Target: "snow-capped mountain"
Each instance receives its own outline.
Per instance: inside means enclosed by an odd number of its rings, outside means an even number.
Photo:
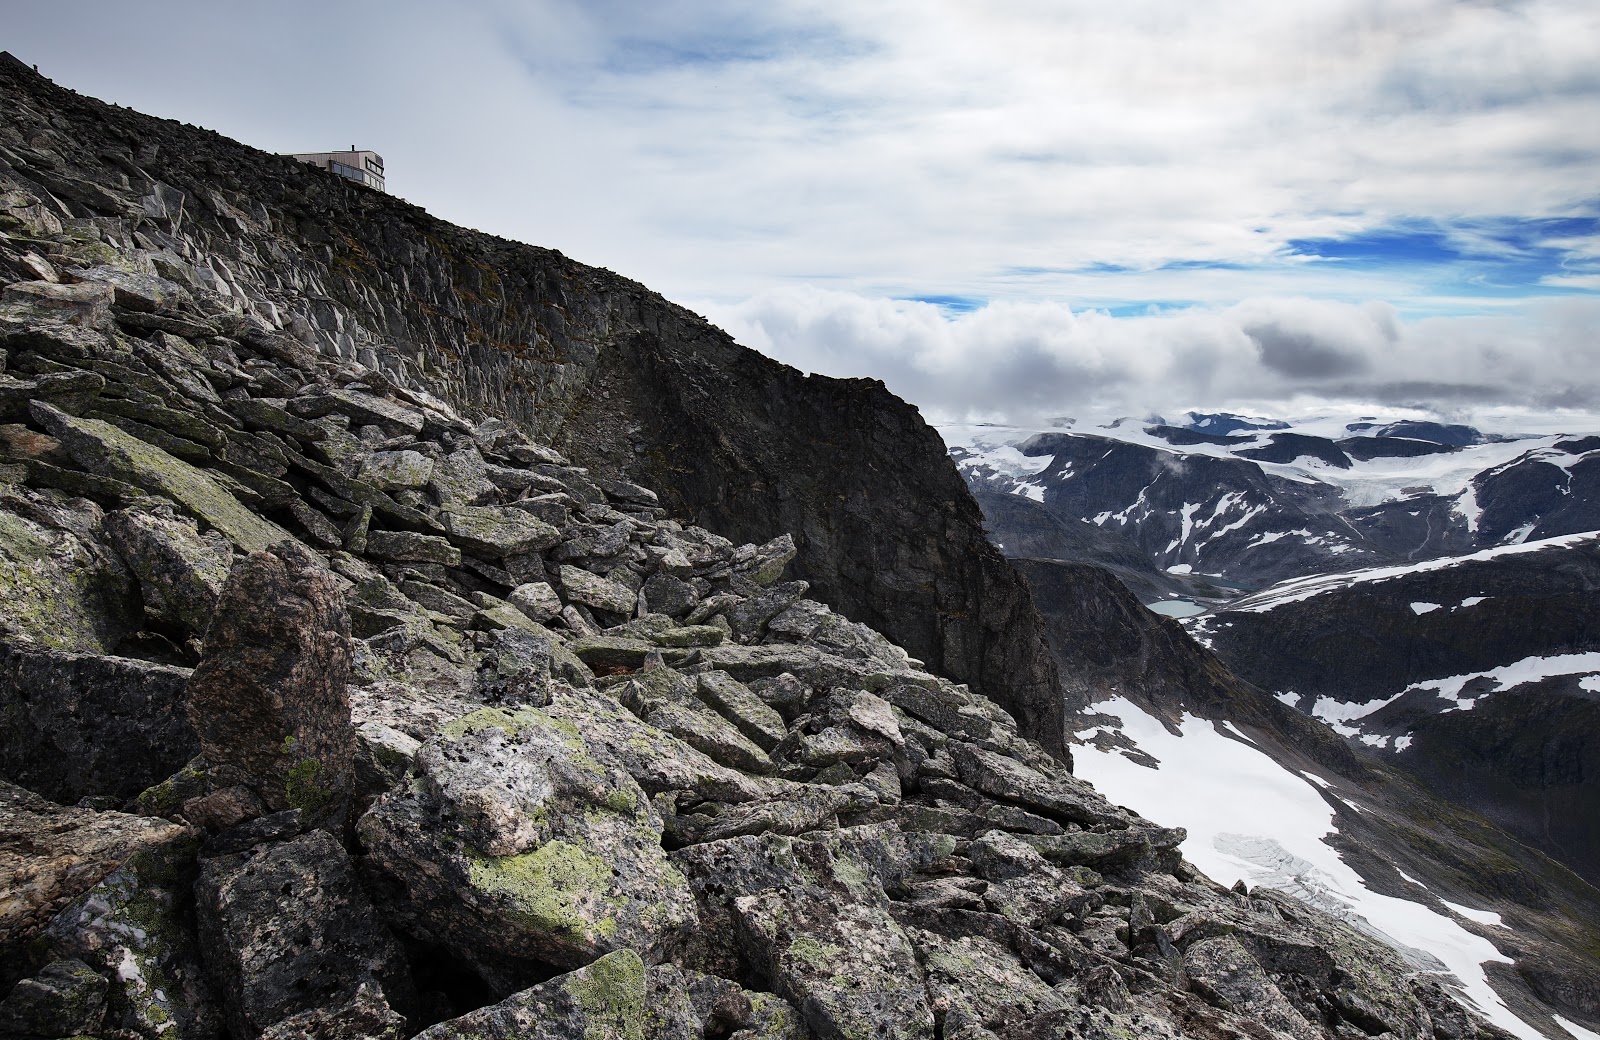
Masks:
[[[1411,420],[1383,421],[1369,417],[1327,417],[1294,422],[1192,412],[1180,421],[1122,419],[1044,429],[973,425],[941,427],[953,456],[973,490],[1025,496],[1065,525],[1087,523],[1135,548],[1156,570],[1189,577],[1182,586],[1203,596],[1226,597],[1306,574],[1418,561],[1492,546],[1600,528],[1600,437],[1558,429],[1485,433],[1473,427]],[[1027,537],[1029,523],[993,531],[1001,543]]]

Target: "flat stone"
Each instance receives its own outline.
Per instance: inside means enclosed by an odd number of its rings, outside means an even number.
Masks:
[[[46,281],[13,282],[0,291],[0,306],[25,308],[31,315],[41,319],[91,327],[104,325],[109,321],[112,290],[110,286],[102,283],[59,284]]]
[[[143,623],[125,572],[103,553],[77,535],[31,520],[7,510],[0,510],[0,593],[11,638],[47,648],[71,652],[108,654],[122,638]]]
[[[429,488],[447,509],[476,505],[495,493],[497,487],[487,478],[488,468],[486,463],[475,447],[467,446],[436,461]]]
[[[689,583],[663,570],[656,573],[646,580],[643,590],[650,611],[676,618],[685,617],[700,601],[700,597]]]
[[[264,430],[292,437],[307,444],[323,440],[327,434],[323,427],[295,416],[284,409],[261,399],[244,398],[227,401],[226,408],[250,429]]]
[[[312,419],[334,413],[345,415],[356,425],[378,425],[400,432],[415,434],[421,432],[425,420],[421,412],[377,396],[359,391],[336,389],[323,394],[291,399],[286,406],[291,412],[304,418]]]
[[[739,729],[741,733],[764,750],[770,752],[786,736],[787,728],[782,716],[748,688],[725,672],[709,671],[696,676],[696,692],[700,699],[713,708]]]
[[[110,287],[113,302],[116,306],[139,312],[153,312],[167,310],[189,301],[189,294],[178,284],[153,274],[107,265],[101,265],[74,272],[77,277],[85,282],[102,284]]]
[[[549,548],[561,542],[561,534],[558,529],[524,512],[493,507],[457,507],[443,513],[443,521],[449,540],[467,551],[497,559]]]
[[[726,615],[736,637],[746,640],[759,636],[768,621],[800,600],[809,589],[809,583],[802,581],[780,584],[761,591],[728,609]]]
[[[571,520],[570,511],[571,499],[563,494],[548,494],[516,501],[508,504],[507,508],[523,511],[557,528],[564,528]]]
[[[619,699],[636,715],[654,727],[677,737],[719,763],[753,774],[762,775],[773,771],[773,764],[764,751],[746,737],[733,725],[691,695],[682,678],[668,668],[641,673],[618,691]]]
[[[425,487],[433,477],[434,461],[421,453],[413,450],[375,452],[363,461],[359,474],[360,478],[384,490],[391,490]]]
[[[951,741],[949,748],[963,781],[973,788],[990,796],[1026,806],[1056,817],[1087,826],[1100,823],[1127,824],[1127,818],[1117,813],[1090,788],[1073,778],[1063,779],[1049,777],[1025,764],[965,742]]]
[[[797,547],[792,535],[786,533],[757,548],[753,559],[748,564],[735,568],[759,585],[770,585],[780,577],[786,567],[797,556]]]
[[[637,593],[621,584],[571,565],[562,565],[559,574],[563,590],[569,600],[615,614],[632,615],[637,605]]]
[[[542,623],[551,620],[560,615],[563,605],[553,587],[547,581],[525,583],[512,590],[507,599],[531,620]]]
[[[633,670],[643,666],[652,654],[659,653],[670,663],[685,656],[685,651],[665,651],[652,641],[622,636],[597,635],[582,637],[572,643],[572,652],[590,667],[600,670]]]
[[[366,554],[379,559],[401,562],[424,562],[455,566],[460,564],[462,558],[460,549],[443,537],[407,531],[369,530],[366,534]]]
[[[723,643],[727,634],[723,629],[712,625],[676,627],[653,635],[652,639],[661,646],[670,647],[708,647],[717,646]]]
[[[94,473],[120,480],[174,500],[247,552],[258,552],[291,538],[286,530],[252,513],[209,474],[101,420],[74,418],[42,402],[35,402],[30,411],[35,419],[60,441],[77,462]]]

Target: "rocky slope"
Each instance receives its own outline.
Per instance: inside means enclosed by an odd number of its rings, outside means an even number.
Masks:
[[[631,413],[584,397],[601,383],[569,357],[549,379],[499,401],[495,381],[521,363],[452,357],[453,339],[318,334],[290,319],[330,308],[308,288],[318,267],[284,245],[251,276],[276,279],[275,299],[257,298],[221,251],[279,218],[228,182],[230,145],[61,95],[8,68],[1,259],[0,593],[5,603],[0,809],[0,1031],[14,1037],[642,1037],[729,1038],[1240,1036],[1456,1038],[1501,1036],[1383,945],[1271,888],[1218,887],[1182,859],[1182,835],[1105,801],[987,697],[940,674],[785,570],[838,519],[883,515],[870,499],[800,506],[799,538],[772,528],[743,545],[672,514],[656,491],[565,455],[585,427]],[[952,505],[945,528],[876,529],[881,560],[923,561],[927,570],[892,572],[922,633],[930,602],[1008,605],[969,580],[948,591],[936,535],[961,531],[971,504]],[[344,209],[300,227],[307,240],[364,210],[391,254],[445,248],[383,219],[398,203],[342,195]],[[857,385],[872,427],[804,434],[891,450],[897,412]],[[195,144],[169,161],[186,187],[151,186],[149,141]],[[93,119],[142,131],[90,165]],[[538,277],[624,284],[527,251]],[[1006,656],[980,640],[945,654],[1003,672]],[[540,353],[549,345],[531,326],[490,353]],[[718,459],[756,456],[763,434],[741,442],[728,429]],[[838,486],[809,471],[784,476],[782,488]],[[312,198],[357,190],[306,173]],[[199,210],[212,251],[178,232]],[[942,637],[1000,623],[973,615]],[[402,303],[371,292],[372,314]],[[509,311],[546,297],[502,297]]]
[[[1482,813],[1593,882],[1600,883],[1600,566],[1600,537],[1579,535],[1540,540],[1412,567],[1388,568],[1286,583],[1189,622],[1193,633],[1209,643],[1235,672],[1383,754],[1456,802]]]
[[[1061,752],[1053,669],[1024,589],[982,536],[981,519],[933,433],[912,409],[872,381],[808,377],[735,345],[723,332],[634,283],[541,249],[446,225],[407,203],[195,128],[108,106],[57,87],[9,57],[0,61],[0,178],[15,231],[27,235],[65,233],[84,245],[136,256],[143,270],[223,302],[202,318],[228,337],[288,356],[306,352],[358,362],[394,384],[442,400],[466,414],[514,420],[602,475],[645,482],[675,511],[744,541],[776,529],[794,533],[801,574],[840,607],[1014,710],[1030,733]]]

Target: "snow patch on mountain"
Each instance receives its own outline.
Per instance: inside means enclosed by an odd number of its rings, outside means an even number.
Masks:
[[[1554,677],[1569,675],[1585,675],[1595,678],[1595,673],[1600,673],[1600,651],[1544,657],[1531,657],[1494,669],[1414,684],[1402,693],[1414,690],[1433,691],[1443,698],[1456,701],[1456,707],[1441,710],[1471,710],[1483,696],[1501,689],[1508,689]],[[1491,690],[1469,695],[1463,692],[1470,683],[1476,685],[1485,680],[1496,684]],[[1395,698],[1373,703],[1379,706]]]
[[[1313,575],[1289,580],[1230,604],[1230,609],[1254,612],[1264,612],[1289,603],[1301,601],[1358,583],[1379,582],[1501,557],[1553,548],[1571,547],[1600,540],[1600,532],[1583,532],[1509,545],[1497,546],[1460,556],[1444,557],[1415,564],[1379,567],[1339,573]]]
[[[1450,973],[1459,982],[1467,999],[1491,1020],[1519,1037],[1535,1040],[1542,1035],[1513,1014],[1492,987],[1483,966],[1487,962],[1511,963],[1488,940],[1465,929],[1458,921],[1420,903],[1375,893],[1324,839],[1336,829],[1333,811],[1314,782],[1277,764],[1264,751],[1226,736],[1214,724],[1184,714],[1177,735],[1131,702],[1119,697],[1094,706],[1095,712],[1120,718],[1122,734],[1160,763],[1154,770],[1118,753],[1083,744],[1075,747],[1076,772],[1115,802],[1138,805],[1159,822],[1189,829],[1184,855],[1215,880],[1228,884],[1236,879],[1285,891],[1388,941],[1422,970]]]

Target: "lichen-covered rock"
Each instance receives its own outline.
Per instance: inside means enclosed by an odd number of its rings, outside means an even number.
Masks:
[[[1124,824],[1125,820],[1102,807],[1104,801],[1084,782],[1064,773],[1051,777],[1024,763],[965,742],[951,742],[950,750],[963,781],[978,791],[1035,809],[1070,822],[1086,825],[1101,823]]]
[[[0,295],[0,305],[10,310],[26,310],[43,321],[94,327],[108,325],[112,295],[110,286],[98,283],[60,284],[44,281],[11,282]]]
[[[871,1036],[902,1038],[935,1036],[934,1018],[913,945],[889,911],[887,897],[871,866],[843,847],[827,841],[778,838],[769,835],[694,846],[674,855],[691,878],[702,904],[709,955],[726,957],[731,946],[773,980],[778,993],[791,999],[815,1035],[833,1038]]]
[[[419,1034],[417,1040],[577,1040],[649,1040],[659,1034],[654,1030],[645,963],[634,950],[624,949],[607,954],[576,970],[509,997],[499,1003],[434,1026]]]
[[[83,653],[111,653],[123,637],[138,627],[137,601],[127,597],[126,582],[81,535],[0,508],[0,593],[6,608],[0,615],[0,626],[9,636],[25,639],[44,648]]]
[[[0,951],[33,937],[64,905],[99,882],[140,851],[166,842],[184,834],[188,829],[170,821],[56,805],[12,784],[0,782],[0,876],[9,879],[0,892]]]
[[[270,810],[300,808],[309,819],[336,823],[348,813],[353,779],[354,740],[347,689],[351,658],[348,617],[336,577],[312,553],[291,543],[247,558],[235,565],[206,636],[206,649],[190,681],[187,711],[216,789],[239,784],[253,792]]]
[[[146,613],[154,618],[179,627],[198,637],[204,633],[232,566],[232,547],[218,535],[212,540],[201,535],[191,520],[144,510],[120,510],[107,515],[104,521],[106,537],[138,579]]]
[[[741,733],[739,729],[693,696],[684,678],[668,667],[643,670],[621,688],[617,698],[637,716],[654,727],[675,736],[719,762],[742,771],[759,775],[772,772],[773,764],[764,751]]]
[[[93,795],[129,798],[173,773],[196,752],[197,742],[183,710],[190,676],[188,669],[117,657],[46,651],[0,641],[0,777],[63,803]]]
[[[363,987],[404,1007],[411,994],[410,972],[398,945],[381,924],[347,854],[328,833],[316,830],[288,842],[260,845],[246,852],[206,860],[195,887],[198,930],[205,962],[224,1002],[230,1029],[235,1036],[256,1036],[274,1024],[306,1012],[331,1011],[352,1002]]]
[[[746,642],[757,638],[764,630],[769,620],[793,605],[809,590],[809,584],[803,580],[779,584],[763,590],[729,608],[725,614],[736,638]]]
[[[725,672],[714,670],[700,673],[695,680],[695,691],[699,698],[717,711],[762,750],[770,752],[786,735],[787,727],[781,715],[747,687]]]
[[[42,402],[35,402],[30,413],[49,432],[58,438],[79,464],[89,471],[120,480],[171,499],[247,552],[259,552],[290,538],[286,530],[248,510],[215,477],[102,420],[72,417]]]
[[[386,491],[425,487],[433,477],[435,464],[433,460],[417,451],[407,450],[374,452],[362,462],[359,477]]]
[[[778,796],[782,789],[768,778],[750,776],[721,764],[677,737],[640,720],[609,695],[589,689],[557,687],[547,712],[559,722],[574,727],[599,759],[620,766],[650,795],[673,791],[691,791],[704,798],[733,803],[760,801]]]
[[[1288,1001],[1255,959],[1238,940],[1230,937],[1219,937],[1194,943],[1184,954],[1183,964],[1190,988],[1216,1007],[1246,1016],[1276,1031],[1293,1036],[1303,1036],[1312,1031],[1309,1023]]]
[[[50,963],[39,973],[18,983],[0,1004],[0,1035],[51,1038],[67,1037],[97,1032],[105,1013],[106,980],[88,965],[76,960],[57,960]]]
[[[668,862],[661,843],[662,822],[628,771],[597,758],[574,727],[531,707],[516,710],[484,709],[454,722],[417,752],[414,781],[383,796],[361,820],[359,830],[372,862],[406,892],[403,914],[410,927],[469,959],[530,958],[560,965],[578,965],[608,951],[630,947],[658,960],[680,942],[695,918],[685,879]]]
[[[560,615],[563,605],[555,591],[547,581],[525,583],[512,590],[508,597],[509,601],[533,621],[541,623],[548,621]]]
[[[52,956],[76,958],[90,964],[109,981],[107,1025],[153,1040],[185,1040],[214,1037],[222,1028],[221,1013],[201,963],[189,907],[199,841],[193,833],[181,833],[141,851],[63,909],[50,923],[40,939]]]
[[[409,1034],[406,1019],[390,1007],[376,985],[364,981],[349,1000],[341,1004],[320,1006],[288,1017],[267,1028],[261,1035],[261,1040],[403,1040]]]
[[[443,522],[450,541],[468,551],[496,560],[524,553],[546,549],[561,541],[561,531],[523,511],[489,507],[474,507],[460,506],[444,512]]]
[[[695,608],[700,601],[700,597],[689,583],[663,569],[651,575],[644,584],[642,590],[650,611],[667,615],[674,618],[682,618]]]
[[[637,605],[637,593],[622,584],[570,565],[562,565],[559,573],[562,586],[569,600],[615,614],[632,615]]]
[[[379,559],[400,562],[412,562],[435,563],[453,566],[461,562],[461,551],[443,537],[407,531],[369,530],[366,535],[365,553]]]

